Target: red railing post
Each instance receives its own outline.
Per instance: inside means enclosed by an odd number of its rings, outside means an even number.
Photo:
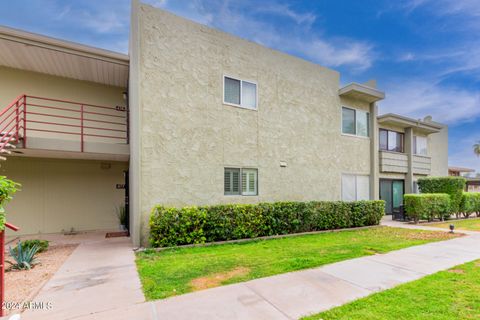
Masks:
[[[81,108],[81,152],[84,152],[84,106],[82,103]]]
[[[2,304],[0,308],[0,317],[4,317],[4,306],[5,280],[4,282],[5,276],[5,232],[3,229],[0,234],[0,287],[0,303]]]
[[[16,108],[16,113],[15,136],[15,143],[18,144],[19,140],[19,100],[17,100],[16,103],[15,110]]]
[[[5,288],[5,228],[8,228],[14,231],[18,231],[20,229],[19,228],[11,224],[7,223],[5,223],[5,227],[3,231],[0,232],[0,287],[0,301],[1,305],[0,310],[0,317],[4,317],[4,308]]]
[[[23,127],[24,131],[23,138],[23,148],[27,148],[27,124],[26,126],[27,118],[27,100],[26,95],[23,95]]]

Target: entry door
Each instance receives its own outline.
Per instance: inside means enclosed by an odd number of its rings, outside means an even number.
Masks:
[[[400,207],[403,203],[404,187],[404,180],[398,180],[380,179],[380,199],[385,201],[385,214],[391,214],[395,212],[399,212]]]

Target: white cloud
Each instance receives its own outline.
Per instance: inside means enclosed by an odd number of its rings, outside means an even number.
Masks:
[[[387,99],[380,104],[380,112],[385,113],[392,112],[406,115],[417,118],[422,118],[427,115],[432,115],[434,120],[451,124],[472,121],[480,117],[480,92],[443,86],[433,83],[422,81],[413,81],[408,79],[403,81],[397,81],[395,85],[386,89],[387,95]]]
[[[313,12],[298,12],[285,3],[274,0],[266,1],[260,5],[256,2],[248,1],[237,2],[229,1],[216,1],[198,0],[189,2],[169,2],[161,7],[179,15],[207,25],[275,49],[306,58],[325,66],[332,67],[348,66],[350,71],[357,72],[363,71],[371,67],[376,56],[373,45],[367,42],[348,38],[328,37],[312,30],[311,27],[318,17]],[[268,22],[267,16],[285,19],[282,24],[273,24]]]
[[[476,156],[473,152],[473,144],[477,143],[480,139],[480,129],[479,131],[470,133],[461,139],[457,139],[454,141],[455,145],[450,147],[452,150],[449,156],[449,165],[454,166],[458,166],[470,168],[475,169],[480,174],[480,157]],[[453,143],[451,140],[449,144]]]

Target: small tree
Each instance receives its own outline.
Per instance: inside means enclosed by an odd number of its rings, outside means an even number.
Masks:
[[[480,141],[476,141],[478,142],[473,145],[473,149],[474,153],[477,157],[480,156]]]
[[[4,205],[12,199],[13,194],[15,194],[20,186],[20,184],[8,179],[4,176],[0,176],[0,231],[3,231],[5,227],[5,221],[6,223],[5,214],[5,210]]]

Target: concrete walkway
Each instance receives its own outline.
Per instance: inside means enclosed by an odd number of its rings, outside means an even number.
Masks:
[[[318,268],[284,274],[211,289],[156,301],[144,302],[134,264],[134,257],[127,239],[101,240],[80,245],[61,269],[40,293],[35,301],[52,301],[53,310],[43,312],[35,311],[25,312],[21,319],[76,319],[80,320],[95,319],[181,320],[248,319],[297,319],[303,316],[320,312],[378,292],[472,260],[480,259],[480,233],[473,232],[466,236],[450,240],[412,247],[388,253],[354,259],[328,265]],[[398,227],[432,229],[427,227],[407,225],[385,220],[383,223]]]
[[[67,242],[74,243],[78,241],[80,244],[57,272],[46,284],[34,299],[35,303],[51,303],[51,309],[33,310],[26,310],[22,315],[21,320],[28,319],[37,320],[44,319],[53,320],[57,319],[61,320],[74,319],[83,316],[105,312],[111,310],[119,310],[127,306],[145,301],[134,261],[135,258],[130,238],[114,238],[106,239],[104,231],[103,233],[64,237],[71,240],[53,240],[59,242]]]
[[[313,269],[289,273],[187,294],[167,299],[138,304],[132,304],[122,309],[105,312],[79,318],[83,320],[90,319],[147,319],[151,320],[170,319],[186,320],[195,319],[199,320],[230,319],[297,319],[303,316],[324,311],[379,291],[385,290],[396,286],[454,266],[480,258],[480,233],[472,233],[471,235],[450,240],[412,247],[388,253],[349,260]]]

